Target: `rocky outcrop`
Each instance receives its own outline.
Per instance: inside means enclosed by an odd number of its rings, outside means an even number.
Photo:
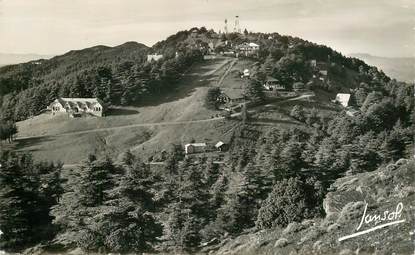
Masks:
[[[242,235],[234,239],[226,241],[216,248],[212,247],[211,254],[330,254],[413,254],[415,247],[414,241],[415,221],[415,161],[401,160],[394,165],[382,168],[375,171],[348,176],[338,179],[331,187],[324,200],[324,207],[326,214],[324,218],[309,220],[299,223],[291,223],[284,229],[275,229]],[[360,236],[347,237],[362,231],[367,231]],[[367,216],[359,228],[364,213]],[[382,227],[382,225],[396,222],[400,222]]]

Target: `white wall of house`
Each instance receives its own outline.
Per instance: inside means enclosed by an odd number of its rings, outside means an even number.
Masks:
[[[163,58],[163,55],[159,54],[150,54],[152,55],[147,55],[147,61],[150,62],[154,60],[154,61],[158,61],[159,59]]]
[[[95,116],[102,117],[104,112],[104,108],[98,101],[92,102],[90,100],[82,98],[76,99],[65,98],[63,99],[57,99],[47,107],[52,113],[53,115],[61,113],[68,113],[72,115],[75,114],[87,113]],[[86,102],[90,103],[87,107]],[[92,99],[95,100],[97,99]]]
[[[66,113],[67,111],[59,102],[56,102],[52,103],[49,107],[49,108],[52,112],[53,114],[60,113]]]
[[[205,152],[206,151],[207,145],[204,143],[195,143],[191,144],[186,144],[185,147],[185,153],[187,154],[198,153]]]

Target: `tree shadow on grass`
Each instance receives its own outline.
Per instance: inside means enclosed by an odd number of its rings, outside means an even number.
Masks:
[[[43,136],[41,137],[33,137],[18,139],[15,140],[15,150],[18,151],[26,151],[31,152],[38,151],[38,149],[33,147],[47,141],[55,140],[50,136]]]
[[[301,123],[289,120],[280,120],[265,118],[254,118],[256,119],[251,119],[251,124],[261,126],[280,124],[297,125],[295,126],[301,125]]]
[[[138,114],[139,112],[139,111],[131,109],[121,108],[109,108],[107,112],[106,113],[107,116],[111,116],[126,115],[131,115]]]
[[[335,106],[332,106],[328,104],[324,104],[319,102],[314,101],[294,100],[296,101],[291,101],[283,102],[278,106],[283,107],[292,107],[296,105],[299,105],[305,108],[310,109],[314,107],[314,108],[322,110],[331,111],[338,111],[339,108]]]

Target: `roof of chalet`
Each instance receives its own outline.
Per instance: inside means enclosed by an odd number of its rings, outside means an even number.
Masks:
[[[65,102],[78,102],[87,103],[85,102],[92,103],[97,103],[102,104],[101,100],[97,98],[60,98],[57,100],[61,100]]]
[[[273,77],[269,76],[267,76],[266,81],[279,81],[279,80]]]
[[[259,47],[259,45],[255,43],[251,42],[249,43],[245,42],[237,46],[240,47]]]
[[[243,89],[233,88],[223,88],[222,90],[222,94],[224,94],[230,98],[231,99],[240,99],[244,98],[244,91]]]
[[[103,104],[102,101],[100,99],[96,98],[59,98],[50,104],[59,103],[64,107],[68,106],[73,109],[73,108],[86,109],[90,108],[96,105],[100,105],[102,108]]]
[[[302,82],[295,82],[294,81],[293,86],[304,86],[306,85]]]
[[[221,146],[225,145],[225,143],[221,141],[220,141],[216,143],[215,146],[217,148],[221,147]]]
[[[348,104],[351,95],[347,93],[338,93],[336,96],[336,101],[338,101],[343,104]]]

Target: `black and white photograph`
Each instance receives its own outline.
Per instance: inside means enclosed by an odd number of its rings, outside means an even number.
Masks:
[[[158,255],[332,255],[415,255],[415,0],[0,0],[0,255]]]

